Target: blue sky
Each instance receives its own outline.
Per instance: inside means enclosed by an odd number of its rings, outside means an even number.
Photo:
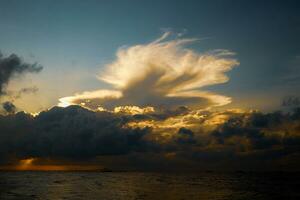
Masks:
[[[203,52],[218,49],[227,49],[236,53],[235,57],[241,64],[229,72],[230,79],[229,83],[209,87],[209,91],[215,91],[233,97],[233,102],[230,106],[239,106],[248,108],[271,109],[278,109],[282,98],[287,95],[296,95],[299,89],[300,59],[300,17],[299,13],[300,3],[296,1],[231,1],[216,0],[210,1],[114,1],[96,0],[78,1],[58,1],[30,0],[26,1],[10,0],[0,0],[0,49],[3,54],[17,53],[27,61],[41,63],[45,68],[40,75],[31,77],[31,84],[40,84],[41,97],[49,99],[39,107],[46,107],[57,103],[58,98],[78,92],[108,87],[95,78],[103,65],[114,60],[117,49],[123,46],[147,43],[161,36],[164,30],[171,30],[175,33],[185,33],[184,37],[201,38],[200,42],[191,46],[195,51]]]

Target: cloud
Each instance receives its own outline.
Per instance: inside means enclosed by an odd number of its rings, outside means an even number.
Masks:
[[[55,107],[47,111],[42,112],[38,116],[34,117],[28,114],[21,112],[14,115],[0,116],[1,143],[0,152],[0,157],[4,158],[13,155],[19,158],[25,157],[39,157],[43,158],[52,157],[56,158],[63,157],[71,159],[85,159],[101,155],[113,155],[126,154],[131,151],[140,151],[147,146],[146,141],[144,143],[142,138],[150,130],[147,128],[141,129],[139,128],[131,129],[123,127],[124,122],[122,117],[106,112],[92,112],[78,106],[71,106],[67,108],[61,108]]]
[[[29,73],[37,73],[41,71],[43,67],[39,65],[35,63],[36,64],[30,64],[23,62],[23,61],[20,57],[15,54],[11,54],[10,56],[4,57],[0,52],[0,96],[4,95],[5,93],[5,89],[10,80],[15,76],[18,76],[28,72]]]
[[[142,169],[155,169],[175,170],[180,168],[203,169],[246,169],[250,168],[259,169],[269,166],[280,169],[284,164],[287,170],[296,163],[300,168],[300,162],[291,160],[300,155],[300,108],[288,113],[277,112],[269,113],[263,113],[256,111],[247,111],[236,109],[221,111],[213,111],[210,107],[225,105],[231,101],[229,97],[204,90],[208,86],[224,83],[230,79],[225,74],[239,63],[230,57],[234,55],[231,51],[219,49],[205,53],[199,53],[186,47],[189,44],[196,42],[196,39],[183,39],[179,38],[168,40],[171,34],[167,32],[161,37],[151,43],[126,47],[119,49],[115,60],[106,66],[103,72],[99,75],[99,79],[110,85],[112,89],[101,89],[93,91],[87,91],[60,99],[59,107],[53,107],[34,116],[23,112],[17,112],[12,100],[3,103],[3,109],[10,115],[0,115],[0,164],[4,165],[13,161],[34,158],[38,163],[48,159],[55,160],[69,160],[83,162],[92,160],[99,164],[110,167],[127,166]],[[38,66],[24,63],[15,54],[5,58],[0,55],[1,83],[1,95],[8,94],[5,87],[13,77],[28,72],[39,72],[42,68]],[[19,98],[26,93],[36,92],[36,88],[24,88],[14,93],[11,98]],[[296,99],[287,99],[286,104],[296,106]]]
[[[299,107],[300,105],[300,101],[299,97],[295,96],[288,96],[284,97],[284,98],[282,102],[282,106],[287,107]]]
[[[46,159],[64,159],[76,161],[95,160],[102,165],[108,164],[105,160],[113,159],[115,163],[121,162],[120,156],[126,160],[128,166],[134,166],[140,169],[161,168],[169,167],[173,170],[183,167],[191,167],[195,169],[203,169],[213,167],[222,169],[226,166],[234,168],[247,169],[250,165],[254,169],[262,169],[261,162],[268,162],[272,166],[282,167],[282,160],[286,160],[283,164],[287,165],[287,170],[291,168],[289,158],[298,155],[300,150],[300,109],[296,109],[290,113],[275,112],[266,114],[255,111],[248,112],[239,110],[217,111],[195,111],[182,107],[175,111],[171,110],[154,111],[150,109],[146,110],[135,108],[128,108],[116,112],[106,111],[92,111],[79,106],[70,106],[65,108],[57,107],[42,112],[34,117],[23,112],[4,116],[0,115],[0,156],[2,164],[7,164],[12,159],[22,160],[27,158]],[[118,164],[108,167],[118,167]],[[235,163],[241,163],[237,167]]]
[[[5,92],[5,96],[12,101],[14,101],[21,98],[23,95],[30,94],[34,94],[38,92],[39,91],[38,87],[34,86],[30,87],[28,87],[22,88],[18,90],[13,90],[15,91],[8,90]]]
[[[16,111],[16,106],[11,102],[5,102],[1,104],[3,105],[2,106],[5,111],[6,112],[12,114],[10,113],[15,113]]]
[[[179,106],[186,106],[198,108],[205,108],[213,106],[219,106],[227,104],[231,102],[230,98],[222,95],[206,91],[203,88],[207,86],[224,83],[229,80],[225,73],[229,71],[239,63],[236,60],[229,57],[233,54],[226,50],[217,50],[201,54],[191,49],[186,48],[186,45],[196,42],[198,39],[181,39],[167,40],[171,33],[166,32],[163,36],[150,43],[121,48],[117,51],[116,60],[106,66],[102,73],[98,76],[100,80],[111,85],[115,89],[111,90],[106,90],[90,91],[68,97],[61,98],[59,105],[64,106],[75,104],[83,104],[87,107],[93,109],[100,107],[107,109],[113,109],[118,106],[161,107],[175,108]]]
[[[32,94],[38,92],[39,89],[35,86],[31,87],[28,87],[20,89],[14,97],[16,99],[21,98],[22,95],[27,94]]]
[[[186,128],[183,127],[178,130],[178,137],[177,142],[183,144],[191,144],[196,143],[196,141],[194,137],[194,133],[190,130]]]

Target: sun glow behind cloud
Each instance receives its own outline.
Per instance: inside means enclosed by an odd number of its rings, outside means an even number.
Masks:
[[[98,164],[91,164],[87,165],[86,163],[69,163],[63,164],[65,163],[59,163],[59,161],[40,158],[28,158],[24,159],[20,159],[17,163],[9,165],[0,166],[0,170],[25,171],[102,171],[106,169],[102,166]]]
[[[116,56],[116,60],[105,66],[105,69],[97,76],[100,80],[111,85],[115,89],[111,90],[104,90],[88,91],[59,99],[59,106],[64,107],[70,105],[82,105],[87,108],[94,109],[102,108],[112,110],[116,107],[122,106],[157,107],[165,107],[172,108],[180,106],[187,106],[197,108],[205,108],[225,105],[231,102],[230,97],[202,90],[203,87],[227,82],[229,79],[225,73],[229,71],[239,63],[236,60],[229,57],[234,54],[227,50],[217,50],[202,54],[190,49],[186,48],[186,45],[196,42],[198,39],[186,39],[178,38],[171,40],[167,40],[171,33],[167,31],[163,36],[152,42],[147,44],[137,45],[119,49]]]

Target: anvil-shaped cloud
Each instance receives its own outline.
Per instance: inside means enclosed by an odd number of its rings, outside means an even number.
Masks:
[[[203,87],[227,82],[229,78],[224,74],[238,64],[236,60],[228,57],[234,53],[224,50],[217,50],[201,54],[193,50],[186,48],[186,45],[197,41],[197,39],[186,39],[178,38],[171,40],[167,40],[171,33],[167,32],[162,36],[149,44],[137,45],[119,49],[115,61],[105,66],[104,71],[98,76],[100,80],[112,85],[113,90],[106,90],[88,91],[72,96],[61,98],[59,105],[64,106],[79,104],[91,109],[103,108],[108,109],[112,109],[118,106],[124,106],[133,105],[143,107],[149,106],[156,107],[166,107],[171,108],[184,105],[194,108],[204,108],[223,105],[230,103],[231,99],[225,96],[202,90]]]

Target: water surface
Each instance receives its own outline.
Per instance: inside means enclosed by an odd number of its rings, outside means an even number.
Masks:
[[[180,174],[123,172],[107,172],[103,173],[99,172],[0,172],[0,200],[16,199],[63,200],[63,199],[78,200],[89,199],[87,200],[99,199],[103,200],[108,199],[120,199],[124,200],[139,199],[162,199],[166,200],[171,199],[187,199],[191,200],[195,199],[210,200],[236,200],[240,199],[251,200],[268,200],[279,199],[283,200],[294,199],[300,199],[300,173],[272,172],[265,173],[261,172],[257,173],[247,173],[243,172],[229,173],[209,172]]]

